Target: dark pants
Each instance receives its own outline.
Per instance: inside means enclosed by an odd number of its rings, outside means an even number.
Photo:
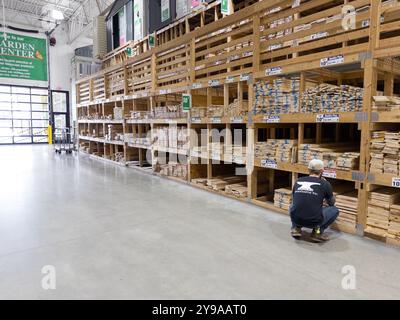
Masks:
[[[322,232],[326,230],[337,218],[339,215],[339,210],[337,207],[333,206],[331,206],[323,208],[323,220],[320,226],[314,226],[316,227],[320,227],[321,231]],[[302,226],[296,225],[292,219],[292,227],[304,227]],[[305,226],[308,227],[310,226]]]

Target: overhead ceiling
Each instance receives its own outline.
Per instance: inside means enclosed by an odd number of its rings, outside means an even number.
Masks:
[[[67,26],[69,42],[73,42],[77,38],[83,34],[89,37],[93,32],[93,17],[105,14],[111,7],[114,0],[0,0],[0,16],[1,24],[3,24],[2,6],[4,1],[6,24],[13,26],[13,22],[17,26],[22,25],[28,28],[39,29],[47,31],[53,30],[61,23],[50,16],[50,11],[55,9],[61,11],[66,19],[62,22]]]

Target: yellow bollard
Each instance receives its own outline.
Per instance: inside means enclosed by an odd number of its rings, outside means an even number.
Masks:
[[[51,145],[52,145],[52,127],[53,126],[49,125],[47,130],[48,138],[48,144]]]

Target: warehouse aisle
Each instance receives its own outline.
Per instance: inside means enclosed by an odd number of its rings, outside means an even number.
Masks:
[[[47,299],[103,299],[110,298],[127,299],[199,299],[338,298],[400,298],[400,249],[391,248],[374,241],[336,233],[332,234],[336,239],[322,246],[304,242],[296,243],[290,238],[288,217],[159,178],[140,173],[135,170],[106,164],[86,157],[56,156],[48,146],[0,147],[1,178],[0,214],[0,299],[10,298]],[[356,273],[356,290],[342,290],[342,268],[347,265],[354,266]],[[42,272],[43,266],[54,266],[56,274],[56,290],[43,290],[42,283],[48,283]]]

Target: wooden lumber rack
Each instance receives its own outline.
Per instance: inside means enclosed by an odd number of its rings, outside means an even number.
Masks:
[[[103,70],[76,83],[80,150],[93,156],[129,166],[218,194],[287,214],[288,193],[297,177],[307,174],[306,161],[317,156],[326,163],[326,177],[332,182],[342,214],[335,228],[349,233],[376,238],[392,245],[399,245],[398,223],[400,179],[396,134],[400,132],[400,109],[377,105],[386,99],[375,97],[391,97],[400,95],[400,5],[399,1],[361,0],[314,0],[310,1],[262,0],[241,4],[232,15],[223,16],[215,5],[213,19],[200,18],[200,27],[190,27],[189,19],[196,20],[195,14],[159,32],[155,48],[137,49],[138,54],[104,64]],[[182,94],[191,94],[192,104],[190,112],[182,112]],[[376,146],[386,147],[387,160],[374,154]],[[107,57],[108,61],[119,54],[115,51]],[[234,133],[238,128],[242,132],[238,140]],[[207,139],[199,141],[200,134],[205,132]],[[218,141],[212,140],[214,133],[219,137]],[[167,163],[159,162],[163,154]],[[381,204],[387,199],[388,206]]]

